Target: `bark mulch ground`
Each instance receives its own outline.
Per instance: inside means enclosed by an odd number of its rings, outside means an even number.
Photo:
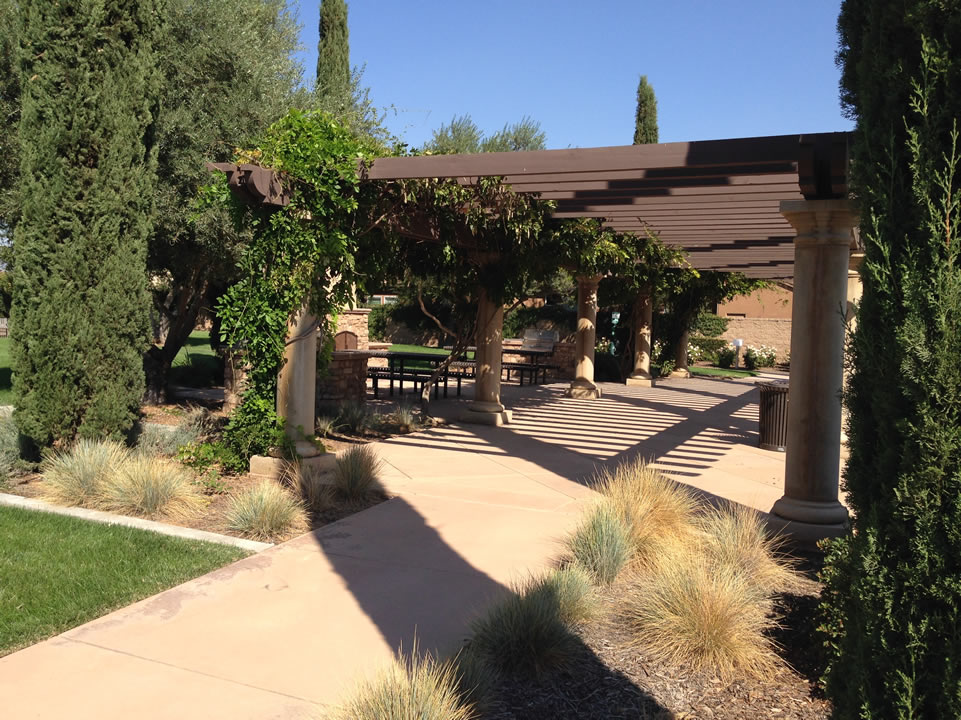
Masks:
[[[581,649],[571,669],[539,680],[511,679],[499,681],[481,717],[485,720],[599,719],[618,720],[759,720],[763,719],[804,720],[825,720],[831,716],[831,706],[816,687],[816,650],[813,632],[819,585],[808,579],[796,593],[777,597],[776,610],[781,626],[773,635],[785,664],[772,676],[761,681],[742,679],[730,682],[657,664],[629,647],[627,632],[608,616],[580,630]],[[612,605],[610,597],[604,605]]]

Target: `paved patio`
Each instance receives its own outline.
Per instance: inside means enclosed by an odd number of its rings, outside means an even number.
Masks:
[[[0,693],[4,719],[113,717],[316,718],[363,674],[377,669],[397,647],[410,648],[415,632],[422,647],[454,651],[467,635],[469,621],[514,580],[549,564],[559,553],[558,539],[574,524],[583,501],[592,495],[584,483],[597,466],[640,454],[692,487],[766,511],[782,493],[784,455],[757,449],[757,392],[752,381],[694,379],[666,381],[652,389],[601,383],[604,397],[596,401],[563,398],[564,384],[504,389],[504,402],[515,411],[512,425],[500,428],[454,424],[377,444],[384,464],[383,482],[395,497],[384,504],[143,601],[0,660]],[[457,417],[465,401],[450,399],[434,405],[441,416]]]

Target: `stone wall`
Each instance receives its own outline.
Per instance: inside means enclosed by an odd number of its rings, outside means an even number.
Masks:
[[[738,338],[743,340],[745,346],[750,345],[756,346],[764,345],[775,348],[777,362],[784,362],[789,359],[791,344],[791,319],[761,318],[746,318],[728,317],[728,329],[721,336],[728,341]]]
[[[384,368],[388,367],[388,359],[383,357],[371,357],[368,361],[368,367],[380,367]],[[370,342],[368,349],[372,351],[388,351],[390,348],[392,343],[388,342]]]
[[[561,369],[550,372],[552,377],[564,379],[574,379],[576,362],[575,355],[576,345],[572,342],[560,342],[555,344],[553,353],[547,358],[542,361],[546,364],[557,365]],[[502,358],[503,362],[525,363],[531,361],[529,356],[511,353],[510,348],[519,348],[523,341],[519,339],[504,339],[503,344],[504,352]]]
[[[369,349],[369,334],[368,317],[371,311],[369,308],[360,308],[352,310],[343,310],[339,316],[335,333],[346,332],[350,332],[357,336],[357,350],[365,350]]]
[[[316,388],[316,399],[318,404],[324,403],[353,401],[358,402],[364,402],[366,398],[367,363],[370,356],[369,352],[357,350],[333,351],[328,374],[323,378],[318,378]]]

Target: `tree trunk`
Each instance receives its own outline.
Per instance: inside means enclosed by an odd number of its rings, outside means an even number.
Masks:
[[[196,324],[197,317],[205,299],[205,294],[208,286],[204,271],[197,268],[190,278],[191,282],[174,290],[169,291],[163,303],[157,308],[161,318],[160,326],[166,331],[162,346],[152,346],[144,355],[144,368],[146,380],[144,403],[150,405],[160,404],[167,401],[167,384],[170,370],[174,360],[187,341]]]

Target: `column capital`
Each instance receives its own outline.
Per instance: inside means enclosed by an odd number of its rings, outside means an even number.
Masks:
[[[780,203],[780,211],[797,232],[795,243],[811,245],[854,245],[853,229],[857,226],[859,218],[856,210],[850,200],[840,199],[838,200],[785,200]]]
[[[579,285],[583,285],[588,287],[592,290],[596,289],[600,281],[604,277],[600,273],[595,275],[578,275],[576,279]]]

